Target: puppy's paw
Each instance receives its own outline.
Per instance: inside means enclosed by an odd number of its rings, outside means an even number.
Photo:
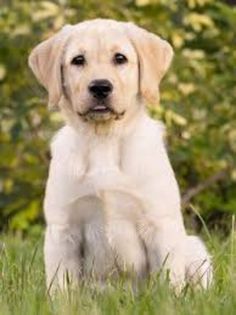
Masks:
[[[192,236],[188,236],[187,242],[186,255],[186,277],[187,283],[191,286],[196,287],[200,287],[206,289],[211,285],[213,278],[213,271],[211,259],[204,244],[198,237]]]

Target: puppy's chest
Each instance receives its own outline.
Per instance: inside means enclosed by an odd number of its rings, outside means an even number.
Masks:
[[[92,141],[84,151],[87,153],[83,156],[84,164],[86,167],[84,170],[85,176],[97,173],[105,173],[108,171],[118,171],[121,167],[121,156],[122,154],[121,149],[121,145],[118,141],[117,143],[103,140],[103,141]]]
[[[74,166],[76,165],[77,172],[74,174],[77,184],[82,195],[90,195],[99,197],[101,193],[107,190],[127,190],[129,187],[134,186],[136,179],[132,171],[135,166],[135,155],[127,161],[126,155],[129,154],[121,141],[111,141],[102,139],[104,141],[95,141],[91,142],[82,150],[83,154],[74,155],[74,161],[72,156],[70,172],[73,172]]]

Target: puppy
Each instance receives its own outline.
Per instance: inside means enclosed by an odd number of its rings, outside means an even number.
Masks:
[[[212,278],[212,270],[210,258],[204,245],[197,237],[187,236],[184,226],[180,206],[180,196],[178,186],[168,158],[163,139],[163,127],[161,123],[153,120],[147,115],[146,104],[157,102],[159,94],[158,85],[171,64],[173,51],[169,43],[157,36],[131,23],[119,22],[111,20],[96,19],[73,25],[66,26],[55,35],[38,45],[32,52],[29,58],[29,65],[39,81],[49,93],[49,106],[58,108],[64,117],[66,124],[56,135],[51,146],[52,156],[46,190],[44,208],[47,225],[44,251],[48,287],[65,287],[67,279],[76,284],[83,278],[91,278],[102,281],[111,276],[124,271],[140,279],[161,270],[168,271],[171,286],[180,291],[187,282],[207,288]]]

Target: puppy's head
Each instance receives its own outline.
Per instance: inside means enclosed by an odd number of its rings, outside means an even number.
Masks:
[[[37,78],[49,93],[49,105],[63,107],[67,106],[78,120],[82,119],[89,122],[102,122],[120,119],[136,110],[141,99],[147,102],[155,102],[159,95],[158,87],[161,80],[170,65],[173,53],[170,45],[159,37],[131,23],[120,22],[99,19],[84,22],[76,25],[69,25],[65,27],[55,35],[34,48],[29,58],[29,64]]]

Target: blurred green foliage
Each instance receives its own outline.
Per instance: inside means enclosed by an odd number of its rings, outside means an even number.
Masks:
[[[153,116],[164,120],[168,129],[168,139],[170,156],[184,197],[185,211],[194,219],[193,213],[188,211],[190,202],[212,228],[221,228],[230,227],[230,218],[236,211],[236,167],[235,163],[236,147],[236,8],[216,0],[135,0],[121,0],[86,1],[76,0],[44,1],[2,0],[0,8],[0,180],[0,229],[9,229],[26,231],[38,228],[42,222],[42,202],[49,159],[49,139],[61,123],[58,113],[49,113],[46,104],[47,95],[35,80],[27,65],[27,58],[31,49],[38,43],[52,34],[67,23],[76,23],[84,20],[98,17],[111,18],[135,22],[169,40],[174,47],[175,57],[172,68],[162,84],[161,105],[152,106],[150,110]]]

